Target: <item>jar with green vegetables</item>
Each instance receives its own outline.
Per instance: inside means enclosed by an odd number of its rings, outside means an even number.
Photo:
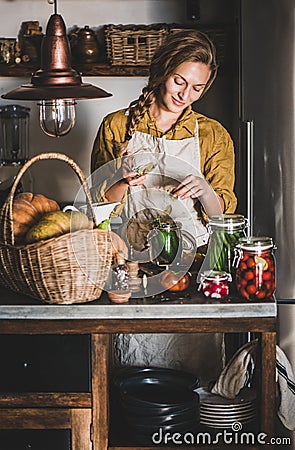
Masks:
[[[235,269],[233,265],[234,253],[235,247],[240,239],[246,236],[245,230],[246,226],[246,220],[244,216],[239,214],[221,214],[223,215],[210,216],[208,224],[208,229],[210,233],[206,257],[208,266],[211,270],[224,271],[231,274],[233,281],[235,278]]]

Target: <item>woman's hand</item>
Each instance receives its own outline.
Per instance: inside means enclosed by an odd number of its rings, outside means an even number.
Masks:
[[[133,160],[130,152],[127,152],[126,156],[124,158],[123,156],[121,171],[122,169],[122,182],[123,180],[125,184],[127,184],[131,186],[138,186],[144,184],[146,180],[146,174],[140,175],[135,171],[133,169]]]
[[[122,159],[122,165],[116,173],[112,180],[111,186],[106,191],[105,195],[108,201],[112,202],[119,201],[121,202],[129,186],[138,186],[144,184],[146,180],[146,175],[138,175],[137,171],[132,170],[133,164],[132,160],[131,153],[127,153]]]
[[[206,180],[203,178],[189,174],[172,192],[172,195],[181,199],[185,199],[190,197],[193,198],[197,198],[206,194],[209,189],[212,189]]]
[[[222,214],[224,209],[224,203],[222,198],[217,195],[210,185],[204,178],[196,176],[191,174],[186,176],[182,182],[172,191],[172,195],[177,198],[183,199],[190,198],[194,199],[198,198],[202,204],[205,210],[208,215]]]

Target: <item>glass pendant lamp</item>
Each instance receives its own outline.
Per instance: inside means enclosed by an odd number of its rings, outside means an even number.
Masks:
[[[40,109],[40,125],[42,130],[48,135],[54,137],[58,137],[66,135],[73,127],[75,123],[75,108],[76,100],[91,99],[109,97],[113,95],[100,88],[88,83],[83,83],[80,74],[71,67],[71,54],[69,41],[67,36],[65,23],[61,15],[57,14],[57,0],[49,1],[54,4],[54,14],[51,15],[47,24],[46,33],[42,40],[41,53],[41,67],[32,76],[31,83],[22,85],[3,95],[2,98],[14,100],[37,101]]]

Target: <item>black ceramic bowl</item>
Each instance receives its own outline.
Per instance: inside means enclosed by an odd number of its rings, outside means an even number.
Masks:
[[[128,413],[124,415],[124,419],[127,424],[131,426],[143,426],[141,425],[152,427],[162,427],[167,426],[174,425],[179,423],[193,421],[191,422],[199,423],[200,417],[199,410],[192,408],[192,409],[171,414],[154,416],[145,416],[129,414]]]
[[[133,407],[151,408],[184,407],[190,407],[198,395],[192,390],[197,388],[199,383],[195,376],[186,372],[171,369],[157,368],[129,368],[118,374],[114,379],[114,391],[123,405]]]
[[[163,407],[156,404],[154,407],[144,407],[141,403],[135,404],[124,403],[124,401],[120,403],[124,415],[129,415],[135,417],[139,417],[140,421],[141,420],[152,418],[155,418],[155,421],[158,416],[160,421],[161,418],[173,415],[180,415],[192,412],[199,412],[199,398],[197,395],[192,401],[187,404],[183,405],[175,405]]]
[[[133,425],[128,427],[130,432],[133,434],[138,434],[148,436],[152,435],[154,433],[158,432],[160,428],[165,433],[185,433],[189,432],[194,433],[196,430],[198,425],[197,421],[193,420],[188,420],[190,421],[179,422],[172,425],[165,425],[160,427],[155,425],[144,424],[140,425]]]
[[[200,412],[199,403],[198,401],[194,401],[188,406],[178,406],[165,407],[145,408],[141,405],[133,406],[121,404],[122,410],[124,415],[135,419],[141,422],[145,420],[155,420],[153,421],[158,422],[168,417],[174,417],[181,416],[189,414],[199,415]]]

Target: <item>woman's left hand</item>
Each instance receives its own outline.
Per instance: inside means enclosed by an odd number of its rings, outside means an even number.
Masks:
[[[190,197],[195,198],[203,196],[212,189],[207,181],[203,178],[191,174],[186,176],[182,182],[172,191],[172,195],[181,199],[185,199]]]
[[[186,176],[182,182],[172,191],[172,195],[177,198],[184,199],[191,198],[193,199],[198,198],[202,204],[205,210],[208,215],[222,214],[224,210],[224,203],[222,198],[216,194],[216,193],[207,181],[203,178],[191,174]]]

